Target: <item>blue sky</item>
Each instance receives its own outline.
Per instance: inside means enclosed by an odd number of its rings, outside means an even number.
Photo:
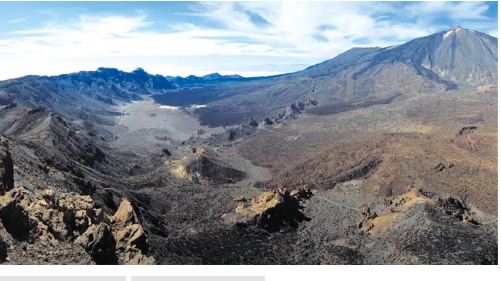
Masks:
[[[497,37],[497,2],[286,2],[0,2],[0,80],[31,74],[52,75],[83,70],[93,70],[100,66],[114,67],[128,71],[139,67],[156,74],[185,76],[191,74],[201,75],[213,72],[228,74],[236,73],[247,76],[266,75],[295,71],[330,58],[353,47],[378,46],[382,47],[400,44],[412,39],[448,29],[456,24],[492,35]]]

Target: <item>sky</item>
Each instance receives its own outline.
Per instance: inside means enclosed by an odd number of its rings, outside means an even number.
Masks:
[[[497,2],[287,2],[0,2],[0,80],[27,75],[54,75],[85,70],[94,70],[100,67],[112,67],[127,71],[141,67],[149,73],[174,76],[203,75],[215,72],[248,76],[262,76],[297,71],[335,56],[354,47],[383,47],[397,45],[413,39],[449,29],[456,24],[497,37]]]

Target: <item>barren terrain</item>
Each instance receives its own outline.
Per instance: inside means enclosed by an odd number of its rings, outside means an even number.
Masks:
[[[50,77],[30,76],[0,82],[0,263],[19,264],[438,264],[498,264],[498,207],[497,38],[455,26],[450,30],[415,39],[399,46],[384,48],[354,48],[336,57],[298,72],[269,77],[245,78],[239,76],[169,77],[149,74],[140,68],[130,73],[108,68]]]

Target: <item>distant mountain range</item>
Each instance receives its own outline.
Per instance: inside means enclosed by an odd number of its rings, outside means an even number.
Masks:
[[[182,86],[194,84],[202,84],[214,82],[218,83],[225,81],[232,81],[245,80],[244,76],[236,75],[222,75],[218,73],[212,73],[200,77],[200,76],[191,75],[186,77],[179,77],[181,76],[173,77],[167,77],[167,79],[171,81],[178,86]]]
[[[270,77],[246,78],[236,75],[222,75],[215,73],[204,76],[170,77],[149,74],[140,68],[129,73],[110,68],[100,68],[95,71],[87,71],[50,77],[44,76],[28,76],[0,82],[0,104],[17,103],[29,106],[43,106],[51,110],[73,118],[108,110],[110,105],[120,101],[140,100],[143,95],[150,95],[164,105],[189,106],[195,104],[206,104],[206,107],[196,109],[195,113],[204,124],[215,126],[243,123],[252,118],[259,120],[268,117],[278,121],[286,116],[292,107],[298,107],[299,111],[306,110],[303,105],[312,100],[320,107],[330,108],[334,105],[356,103],[366,100],[384,101],[399,95],[427,94],[497,83],[497,38],[457,26],[449,30],[416,39],[401,45],[383,48],[354,48],[331,59],[298,72]]]

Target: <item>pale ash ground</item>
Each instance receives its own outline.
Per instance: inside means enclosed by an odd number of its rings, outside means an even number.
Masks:
[[[123,114],[117,119],[115,130],[115,135],[117,139],[115,143],[118,147],[124,147],[133,148],[133,151],[140,153],[145,153],[148,147],[157,147],[171,141],[182,141],[187,139],[197,132],[202,132],[201,137],[206,137],[211,134],[224,132],[225,128],[221,127],[211,128],[199,124],[198,120],[193,117],[183,108],[163,106],[154,102],[151,98],[145,98],[145,100],[133,102],[117,106],[115,109]]]

